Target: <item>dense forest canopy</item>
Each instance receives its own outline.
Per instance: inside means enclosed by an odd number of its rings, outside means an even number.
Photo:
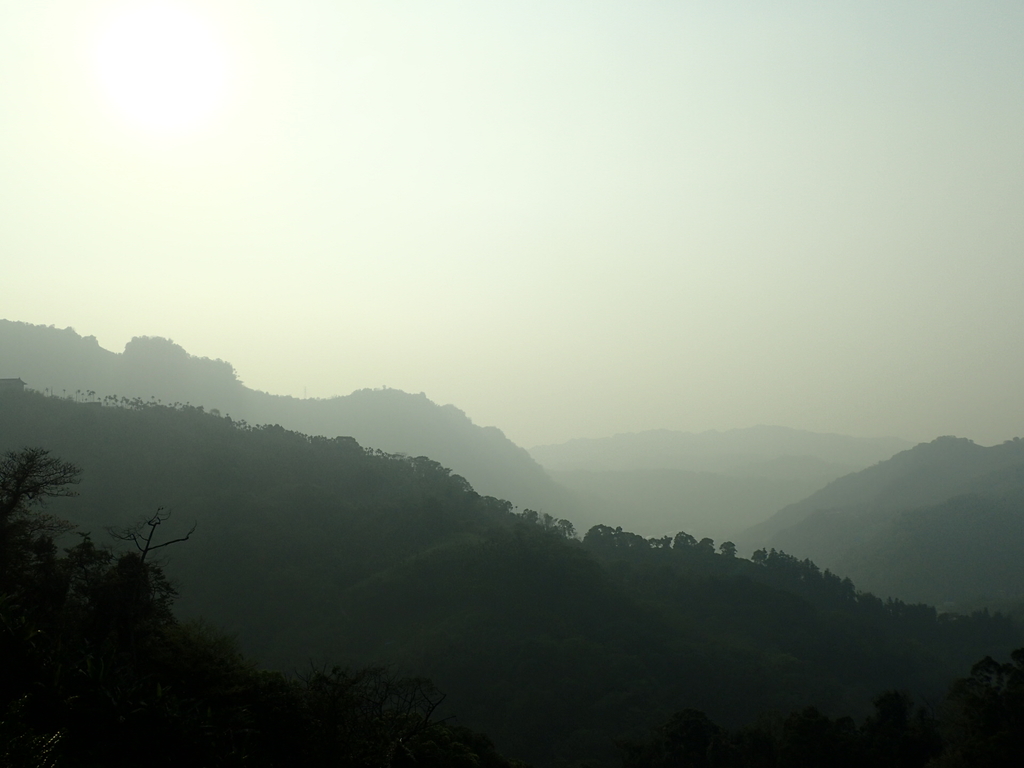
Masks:
[[[122,530],[162,508],[172,514],[160,534],[174,540],[197,526],[189,541],[167,549],[163,567],[181,596],[175,608],[181,618],[204,618],[238,637],[241,647],[272,668],[293,672],[330,661],[357,666],[391,664],[400,676],[427,676],[448,695],[436,713],[491,736],[502,752],[547,766],[583,759],[614,765],[617,739],[638,739],[677,710],[695,707],[726,727],[741,726],[765,710],[786,711],[813,704],[829,716],[869,714],[876,693],[891,687],[933,697],[982,655],[1006,655],[1021,642],[1019,628],[997,615],[955,616],[858,592],[850,581],[778,551],[762,551],[746,561],[731,544],[689,535],[648,538],[608,525],[596,526],[578,538],[570,522],[477,494],[467,482],[428,458],[391,455],[363,448],[351,438],[314,438],[273,426],[252,426],[193,407],[130,401],[89,404],[28,392],[0,397],[0,451],[41,444],[82,469],[78,498],[50,500],[50,511],[73,521],[101,551],[107,526]]]
[[[119,552],[97,546],[87,533],[59,557],[54,538],[71,527],[40,510],[45,499],[72,496],[71,486],[79,481],[78,468],[40,448],[28,448],[0,458],[0,688],[0,764],[6,768],[122,766],[283,766],[450,765],[510,767],[485,737],[433,717],[445,697],[428,680],[399,677],[386,668],[343,669],[337,666],[310,669],[298,679],[263,671],[241,655],[233,641],[202,623],[179,623],[171,611],[177,592],[150,555],[190,537],[166,540],[156,535],[168,516],[160,512],[116,537],[137,547]]]

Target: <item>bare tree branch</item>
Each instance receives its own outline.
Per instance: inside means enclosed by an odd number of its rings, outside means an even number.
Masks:
[[[157,527],[171,518],[171,512],[165,512],[162,506],[150,519],[141,522],[132,527],[123,529],[107,528],[108,533],[114,538],[123,541],[131,541],[141,553],[140,561],[144,563],[149,553],[155,550],[188,540],[197,528],[198,523],[196,521],[185,536],[157,544],[153,544],[153,540]],[[143,530],[148,527],[148,531]]]

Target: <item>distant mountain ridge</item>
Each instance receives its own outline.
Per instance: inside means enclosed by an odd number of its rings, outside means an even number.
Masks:
[[[102,348],[94,337],[67,330],[0,319],[0,376],[21,377],[30,388],[84,401],[114,395],[166,402],[188,402],[255,424],[276,424],[311,435],[351,436],[361,444],[393,453],[427,456],[466,478],[479,492],[573,521],[581,532],[595,524],[624,525],[647,536],[686,531],[720,540],[729,538],[845,474],[881,460],[910,444],[894,438],[855,438],[767,426],[696,434],[661,430],[533,448],[530,453],[510,441],[496,427],[480,427],[454,405],[438,406],[425,396],[392,389],[359,390],[342,397],[307,399],[273,395],[246,387],[229,362],[193,356],[173,341],[157,337],[134,337],[120,354]]]
[[[173,341],[157,337],[134,337],[120,354],[102,348],[94,336],[83,337],[70,328],[61,329],[0,319],[0,377],[21,377],[31,389],[83,400],[111,395],[197,405],[255,424],[270,423],[313,435],[351,436],[363,445],[394,453],[427,456],[466,478],[481,493],[511,500],[515,504],[567,516],[571,506],[568,496],[523,449],[507,439],[498,428],[476,426],[466,414],[452,405],[437,406],[423,394],[411,394],[395,389],[359,390],[349,395],[322,399],[305,399],[274,395],[248,388],[238,378],[230,362],[193,356]]]
[[[889,460],[837,480],[803,500],[781,510],[770,519],[743,532],[739,538],[743,546],[774,547],[848,575],[879,594],[966,608],[1024,597],[1024,565],[1019,557],[1024,548],[1024,441],[1017,439],[986,448],[964,438],[945,436],[900,453]]]
[[[982,447],[965,438],[945,436],[897,454],[887,461],[837,479],[810,496],[781,510],[769,520],[744,533],[747,538],[758,538],[768,545],[784,541],[792,546],[793,541],[781,533],[818,513],[842,514],[862,517],[937,504],[955,495],[975,491],[987,473],[1000,471],[1024,461],[1024,444],[1013,441],[989,448]]]
[[[868,466],[912,446],[911,442],[897,438],[860,438],[828,433],[816,433],[779,426],[759,425],[749,428],[721,431],[713,430],[697,433],[661,429],[632,433],[622,433],[606,438],[572,440],[562,444],[536,446],[530,449],[530,454],[546,468],[556,470],[617,470],[666,468],[713,472],[748,471],[751,466],[764,462],[788,458],[807,457],[822,463],[843,468]]]
[[[606,438],[573,440],[563,444],[533,447],[529,452],[555,479],[583,499],[576,521],[582,527],[616,520],[645,535],[659,535],[684,529],[700,537],[729,538],[780,509],[811,494],[837,478],[887,458],[912,444],[897,438],[859,438],[802,431],[778,426],[757,426],[752,428],[696,433],[661,430],[620,434]]]

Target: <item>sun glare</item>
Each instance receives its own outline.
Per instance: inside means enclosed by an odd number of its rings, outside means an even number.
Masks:
[[[145,2],[125,6],[108,18],[99,30],[94,51],[97,77],[104,92],[117,112],[132,123],[155,133],[172,134],[192,132],[204,125],[225,102],[228,83],[228,64],[223,45],[207,21],[187,7],[169,2]]]

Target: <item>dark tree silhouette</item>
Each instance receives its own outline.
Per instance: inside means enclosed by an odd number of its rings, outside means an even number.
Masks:
[[[26,448],[20,451],[7,452],[0,461],[0,522],[5,522],[15,513],[34,503],[41,503],[45,498],[76,495],[68,486],[79,483],[80,470],[73,464],[51,456],[49,451],[41,448]]]
[[[132,527],[120,529],[112,528],[107,529],[108,533],[115,539],[132,542],[140,552],[140,562],[145,563],[147,557],[150,552],[178,543],[187,541],[195,531],[197,527],[197,522],[193,525],[185,536],[157,544],[152,543],[157,528],[172,516],[161,507],[157,509],[156,513],[147,520],[143,521]]]

